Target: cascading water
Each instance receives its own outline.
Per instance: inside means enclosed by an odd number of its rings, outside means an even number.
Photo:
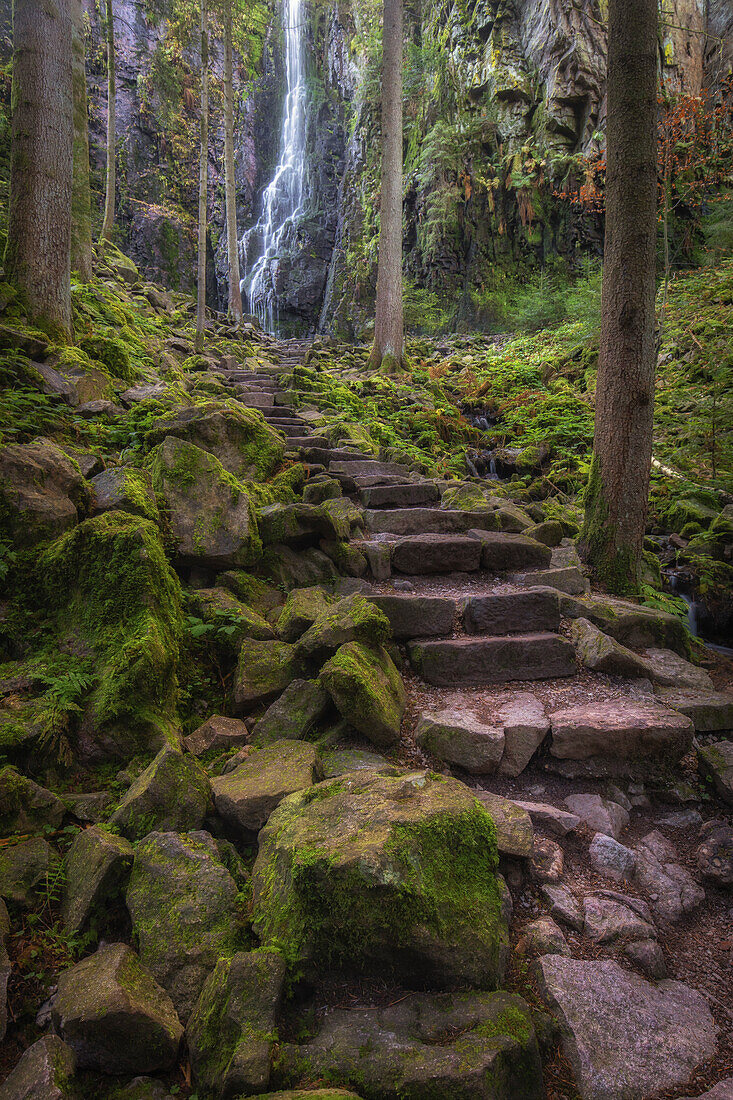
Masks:
[[[245,275],[242,282],[242,290],[247,295],[250,311],[256,315],[266,330],[276,333],[278,324],[276,282],[277,262],[287,238],[291,235],[303,207],[305,168],[306,95],[303,32],[304,15],[303,0],[284,0],[283,18],[286,42],[286,94],[279,159],[275,173],[263,196],[262,214],[256,226],[248,232],[243,240],[245,255]],[[251,250],[255,252],[251,262],[248,254]]]

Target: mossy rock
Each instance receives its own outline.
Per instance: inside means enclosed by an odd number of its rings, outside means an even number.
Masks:
[[[220,628],[216,638],[225,650],[235,656],[245,638],[260,640],[271,640],[275,638],[275,631],[263,616],[243,603],[225,588],[217,587],[204,589],[196,589],[188,592],[188,604],[192,613],[206,623]]]
[[[399,740],[402,718],[406,705],[406,695],[401,676],[389,655],[383,647],[368,647],[358,642],[349,642],[341,647],[322,669],[320,680],[339,711],[352,726],[380,748],[390,747]]]
[[[48,1035],[38,1040],[25,1050],[20,1060],[3,1082],[3,1100],[83,1100],[79,1079],[75,1076],[76,1058],[71,1048],[56,1035]]]
[[[294,970],[326,966],[388,967],[413,986],[417,982],[446,987],[465,984],[494,989],[503,980],[508,940],[504,893],[497,876],[496,832],[492,820],[462,783],[425,773],[389,769],[382,772],[355,772],[316,785],[283,800],[259,836],[259,852],[252,876],[254,927],[263,945],[278,947]]]
[[[296,588],[289,594],[277,624],[277,631],[280,638],[287,642],[295,642],[318,620],[328,614],[336,598],[319,587]]]
[[[212,802],[208,776],[194,756],[182,753],[166,745],[128,790],[110,819],[110,824],[132,839],[137,840],[156,829],[168,831],[199,829]]]
[[[316,748],[312,744],[289,740],[279,740],[253,752],[234,770],[212,780],[212,792],[217,813],[230,828],[241,834],[257,833],[286,795],[310,786],[323,776]]]
[[[300,740],[307,739],[316,725],[327,713],[331,705],[330,697],[317,680],[304,680],[298,679],[291,682],[280,697],[270,706],[265,714],[256,724],[252,732],[252,739],[255,744],[263,745],[282,739]]]
[[[102,925],[109,908],[125,892],[133,860],[133,848],[129,841],[100,826],[93,826],[81,831],[75,839],[66,858],[66,871],[61,916],[64,929],[68,932],[86,931],[91,921]]]
[[[160,523],[160,517],[149,471],[130,467],[122,467],[106,470],[92,478],[90,482],[94,492],[96,511],[101,512],[119,510]]]
[[[50,880],[59,869],[60,861],[56,853],[45,840],[39,837],[27,839],[5,845],[0,850],[0,897],[9,904],[24,909],[32,908],[47,886]]]
[[[332,584],[338,577],[338,572],[332,561],[321,551],[313,547],[298,551],[284,545],[277,545],[268,548],[263,557],[262,570],[265,576],[274,584],[281,587],[286,591],[296,588],[328,584]]]
[[[18,546],[27,547],[58,536],[76,526],[89,510],[91,502],[90,491],[76,464],[55,444],[46,440],[26,445],[14,444],[0,448],[0,538],[13,542]]]
[[[63,802],[52,792],[40,786],[10,766],[0,769],[0,836],[6,837],[14,833],[24,833],[38,831],[44,827],[59,828],[62,822],[65,810]]]
[[[293,646],[280,641],[260,641],[252,639],[245,639],[241,646],[234,683],[234,700],[237,707],[243,710],[250,709],[257,703],[268,702],[281,694],[292,680],[296,678],[296,664]]]
[[[282,593],[261,578],[240,570],[231,570],[218,574],[216,585],[229,591],[242,602],[255,610],[264,617],[283,605],[284,599]]]
[[[285,444],[280,434],[272,428],[258,410],[247,408],[235,402],[202,405],[176,410],[171,416],[161,419],[146,434],[147,446],[154,446],[168,437],[175,437],[213,455],[228,472],[241,479],[254,478],[262,481],[271,477],[282,463],[285,451]]]
[[[302,665],[320,665],[346,643],[356,641],[374,647],[381,646],[391,638],[391,628],[388,618],[376,605],[361,595],[356,594],[340,599],[327,609],[299,639],[295,644],[295,658]]]
[[[320,548],[333,562],[341,574],[351,577],[362,577],[367,571],[369,563],[365,554],[356,546],[346,541],[328,540],[321,540],[319,544]]]
[[[466,511],[474,511],[491,510],[485,494],[480,487],[469,481],[449,488],[443,493],[440,506],[443,509],[448,509]]]

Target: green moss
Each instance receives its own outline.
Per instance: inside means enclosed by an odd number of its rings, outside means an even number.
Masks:
[[[127,348],[123,341],[116,337],[96,335],[83,338],[79,345],[90,357],[102,363],[112,376],[131,383],[138,378],[138,372],[133,368]]]
[[[640,556],[632,547],[619,544],[615,530],[609,519],[609,508],[605,498],[598,456],[593,454],[585,495],[585,521],[579,537],[583,554],[598,581],[611,593],[622,596],[632,596],[638,594],[640,585]]]

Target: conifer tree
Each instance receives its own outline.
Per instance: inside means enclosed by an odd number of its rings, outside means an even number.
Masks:
[[[73,78],[73,115],[74,123],[71,262],[71,266],[83,282],[88,282],[92,276],[92,248],[91,197],[89,171],[89,147],[84,25],[81,0],[71,0],[72,20]]]
[[[105,206],[100,242],[111,241],[115,215],[116,185],[116,64],[113,0],[107,0],[106,7],[107,69],[108,84],[107,151]]]
[[[195,348],[200,354],[204,345],[206,294],[206,270],[208,183],[209,74],[208,8],[206,0],[201,0],[200,24],[201,79],[199,191],[197,303]]]

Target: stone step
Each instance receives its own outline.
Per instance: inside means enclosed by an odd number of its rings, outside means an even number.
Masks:
[[[272,394],[260,393],[246,393],[239,394],[237,400],[246,407],[263,409],[273,407],[274,403],[274,397]]]
[[[312,435],[293,434],[289,439],[289,445],[296,449],[301,447],[310,448],[316,448],[322,450],[327,449],[322,439]],[[303,425],[299,425],[301,428]]]
[[[569,595],[587,595],[590,591],[590,583],[579,567],[573,566],[569,566],[516,574],[511,578],[513,582],[520,585],[541,586],[547,586]]]
[[[380,484],[367,487],[360,490],[360,501],[365,508],[378,509],[382,508],[418,506],[431,504],[440,500],[440,494],[436,485],[430,482],[411,482],[413,483]]]
[[[494,514],[488,511],[474,512],[445,510],[434,508],[411,507],[385,510],[369,510],[364,513],[367,529],[373,533],[391,533],[401,535],[409,535],[427,533],[464,533],[473,529],[494,529],[497,524]]]
[[[393,543],[391,549],[391,558],[392,568],[398,572],[414,575],[459,572],[474,572],[480,568],[482,548],[479,540],[471,537],[456,535],[425,534],[401,538]]]
[[[515,534],[475,530],[475,539],[481,543],[481,568],[487,571],[499,573],[527,569],[546,569],[552,557],[550,548],[526,536]]]
[[[406,476],[410,473],[407,466],[396,463],[373,460],[365,460],[363,461],[341,461],[334,463],[334,470],[354,477],[369,476],[395,475]]]
[[[282,407],[267,406],[262,408],[263,415],[269,420],[288,420],[299,423],[302,422],[299,414],[294,409]]]
[[[464,601],[462,619],[464,628],[469,635],[496,635],[531,632],[550,632],[559,630],[560,620],[559,595],[555,592],[543,589],[529,590],[515,593],[501,593],[469,597]]]
[[[310,438],[302,436],[302,431],[305,425],[300,422],[289,420],[270,419],[269,424],[283,433],[288,439],[290,444],[294,439],[301,440]]]
[[[575,675],[577,671],[574,648],[565,638],[553,633],[537,632],[507,636],[460,637],[441,640],[416,641],[408,643],[408,651],[411,663],[423,680],[434,686],[475,686],[512,681],[550,679]]]
[[[368,599],[384,612],[391,624],[393,636],[397,639],[450,635],[453,631],[457,616],[457,606],[455,600],[447,597],[434,597],[406,594],[388,594],[386,595],[368,595]]]
[[[377,475],[369,474],[367,475],[354,475],[354,479],[359,487],[360,491],[367,488],[388,488],[407,485],[411,486],[416,484],[408,475]]]

